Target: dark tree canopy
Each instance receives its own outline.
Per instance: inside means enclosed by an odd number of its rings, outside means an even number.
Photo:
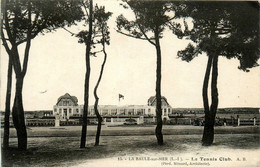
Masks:
[[[24,116],[22,92],[24,80],[27,70],[28,63],[31,44],[31,40],[36,37],[39,33],[43,33],[47,32],[52,31],[60,27],[67,25],[69,26],[75,23],[75,21],[80,20],[83,14],[79,1],[67,0],[7,0],[2,2],[2,12],[3,18],[1,26],[1,36],[3,44],[11,62],[15,72],[16,78],[16,83],[14,103],[13,105],[12,112],[14,126],[16,129],[18,140],[18,149],[23,150],[27,150],[27,134]],[[24,54],[23,52],[24,57],[22,62],[21,54],[18,48],[21,43],[25,43]]]
[[[2,40],[6,50],[8,54],[12,57],[15,73],[22,72],[24,76],[27,69],[27,64],[31,39],[35,38],[39,33],[43,34],[54,30],[58,28],[66,25],[71,26],[69,25],[75,24],[75,21],[79,21],[82,17],[82,11],[79,2],[71,0],[35,0],[31,1],[25,0],[6,0],[3,4],[3,22],[1,32]],[[25,57],[22,69],[18,51],[16,48],[26,41]],[[13,48],[12,54],[10,53]]]
[[[188,25],[184,23],[185,27],[182,33],[180,26],[177,31],[179,38],[185,37],[193,41],[183,50],[178,52],[178,56],[184,60],[189,62],[190,61],[204,51],[208,57],[208,61],[204,78],[202,92],[203,102],[205,117],[204,130],[202,140],[202,145],[209,146],[213,143],[214,137],[214,129],[215,119],[219,101],[217,84],[218,78],[218,59],[220,55],[229,59],[236,58],[240,61],[240,65],[238,68],[248,72],[248,69],[253,67],[258,66],[257,62],[259,58],[259,48],[258,44],[259,36],[259,7],[257,2],[203,2],[184,2],[185,12],[179,13],[178,17],[191,17],[193,21],[193,26],[192,30],[188,30]],[[210,75],[211,77],[211,105],[209,105],[208,96],[208,90]]]
[[[104,44],[102,43],[109,45],[110,43],[110,35],[109,28],[107,24],[107,22],[109,18],[112,14],[111,12],[106,12],[104,6],[101,6],[95,5],[93,12],[93,27],[91,39],[91,47],[96,50],[98,50],[94,48],[99,47],[96,45]],[[76,38],[77,36],[79,38],[78,42],[86,44],[86,40],[89,33],[88,30],[82,30],[76,34]],[[97,51],[92,51],[91,54],[95,56],[99,51],[99,50]],[[87,23],[88,21],[88,19],[84,21]],[[86,23],[85,25],[87,26]],[[88,6],[87,4],[86,6]]]
[[[80,20],[83,14],[79,6],[79,2],[70,0],[35,0],[31,1],[25,0],[17,0],[19,1],[11,0],[6,0],[5,7],[5,11],[6,11],[5,15],[6,19],[3,28],[9,31],[8,36],[10,41],[17,42],[15,43],[20,44],[26,41],[28,32],[30,30],[30,38],[33,38],[39,34],[37,33],[43,33],[55,30],[57,28],[73,24],[76,20]]]
[[[180,24],[174,22],[178,12],[182,12],[184,8],[178,2],[174,3],[169,1],[134,1],[136,0],[129,1],[125,0],[123,5],[121,4],[124,8],[129,9],[129,8],[134,12],[135,16],[134,20],[130,21],[122,15],[118,16],[117,21],[117,28],[118,32],[128,36],[140,39],[147,40],[152,44],[155,45],[155,38],[156,38],[154,34],[155,32],[159,34],[159,38],[163,38],[163,32],[167,27],[172,29],[178,31],[177,27],[180,27]]]
[[[187,62],[191,60],[203,51],[206,52],[211,52],[213,51],[218,53],[218,55],[223,56],[229,59],[236,58],[240,61],[239,69],[246,71],[250,68],[258,66],[257,61],[259,57],[259,6],[257,2],[186,2],[186,13],[182,12],[179,16],[191,17],[193,20],[193,29],[189,32],[186,27],[184,33],[179,34],[180,39],[185,36],[192,40],[195,44],[189,44],[185,50],[179,52],[177,55]]]

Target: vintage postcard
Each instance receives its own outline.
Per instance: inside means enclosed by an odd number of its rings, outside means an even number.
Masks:
[[[259,1],[190,1],[90,0],[2,0],[1,5],[1,49],[0,68],[1,78],[0,82],[1,140],[1,166],[62,166],[81,167],[85,166],[98,167],[102,166],[113,167],[161,167],[165,166],[180,167],[188,166],[195,167],[215,167],[222,166],[245,167],[260,167],[260,137],[259,133],[260,115],[259,20]]]

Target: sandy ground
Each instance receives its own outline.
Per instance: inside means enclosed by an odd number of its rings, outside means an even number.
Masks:
[[[137,154],[129,156],[115,157],[96,160],[92,160],[75,165],[72,166],[77,167],[82,167],[86,166],[97,167],[103,166],[124,167],[131,167],[135,166],[142,167],[148,167],[171,166],[200,166],[221,167],[219,166],[228,167],[260,167],[260,159],[259,157],[260,153],[260,149],[256,150],[244,150],[242,149],[232,150],[225,148],[219,148],[213,147],[209,149],[200,148],[199,151],[193,148],[197,146],[190,146],[191,152],[189,153],[179,153],[177,152],[173,154],[169,153],[159,153],[151,152],[143,154]],[[147,160],[145,159],[150,158]]]
[[[81,126],[62,126],[58,127],[27,127],[27,135],[30,137],[80,137],[81,133]],[[110,127],[103,124],[101,135],[106,136],[116,136],[139,135],[153,135],[156,125],[140,126],[136,126],[114,127]],[[203,134],[203,126],[185,126],[181,125],[176,126],[170,125],[163,125],[163,135],[180,135],[199,134]],[[245,134],[252,133],[259,133],[259,127],[255,126],[242,126],[238,127],[226,126],[227,127],[221,126],[215,126],[215,134],[236,134],[247,133]],[[88,136],[95,136],[97,126],[88,126]],[[16,137],[16,132],[14,128],[10,128],[10,137]],[[2,127],[1,132],[3,136],[3,129]]]
[[[49,127],[35,128],[30,128],[27,133],[31,135],[28,139],[28,151],[24,152],[20,152],[15,149],[3,152],[3,166],[65,166],[81,167],[85,166],[96,167],[109,166],[118,167],[140,167],[181,166],[211,166],[256,167],[260,166],[260,137],[259,133],[245,133],[245,127],[240,129],[244,134],[236,134],[232,133],[222,134],[216,134],[214,144],[210,147],[205,147],[201,146],[201,134],[195,134],[202,130],[202,127],[195,127],[191,126],[190,128],[179,126],[174,127],[165,127],[167,133],[176,133],[180,135],[164,135],[165,144],[162,147],[157,145],[155,136],[148,133],[154,133],[154,127],[129,127],[125,128],[119,127],[104,127],[102,132],[108,135],[101,136],[100,146],[95,147],[94,142],[95,138],[94,134],[96,127],[89,127],[89,133],[92,134],[87,136],[87,149],[79,149],[80,139],[79,127],[62,127],[58,129],[54,129]],[[217,127],[220,133],[232,130],[236,127]],[[13,148],[17,147],[17,139],[13,137],[10,140],[10,146]],[[63,137],[54,137],[53,134],[58,134],[61,130]],[[190,132],[186,135],[181,135],[181,131]],[[147,135],[138,135],[138,131]],[[120,136],[115,134],[125,134]],[[35,137],[33,134],[37,134]]]

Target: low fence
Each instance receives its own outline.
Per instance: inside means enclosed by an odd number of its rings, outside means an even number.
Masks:
[[[163,120],[163,124],[168,125],[188,125],[203,126],[204,124],[204,118],[200,118],[174,117],[176,118],[164,119]],[[226,126],[249,126],[260,125],[260,120],[258,119],[240,119],[240,121],[237,120],[239,119],[227,119],[219,118],[221,119],[216,119],[215,124],[216,126],[220,126],[224,125],[224,122],[226,122]],[[27,124],[25,125],[31,127],[36,126],[55,126],[55,119],[26,119],[25,123]],[[60,126],[78,126],[82,124],[82,118],[76,118],[72,119],[66,120],[61,120],[60,122]],[[114,118],[112,123],[110,118],[105,118],[107,119],[103,119],[108,123],[113,124],[123,124],[123,122],[128,118]],[[143,121],[143,124],[156,124],[156,118],[150,117],[145,117]],[[97,119],[95,118],[89,118],[88,121],[88,125],[92,125],[97,124]],[[13,123],[10,119],[10,127],[13,127]],[[1,121],[1,127],[4,127],[4,121]]]
[[[26,122],[26,126],[55,126],[55,119],[27,119]]]
[[[238,122],[238,119],[229,119],[219,118],[215,120],[215,126],[223,126],[225,121],[227,126],[253,126],[260,125],[260,120],[258,119],[240,119]],[[204,118],[188,118],[182,117],[184,118],[176,117],[175,118],[171,118],[167,120],[164,120],[163,123],[167,125],[188,125],[203,126],[204,124]]]

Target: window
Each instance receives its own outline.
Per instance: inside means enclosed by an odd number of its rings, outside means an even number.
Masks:
[[[79,113],[79,111],[80,110],[76,109],[76,113]]]
[[[137,109],[137,115],[143,115],[143,109]]]
[[[67,108],[65,108],[63,109],[64,115],[68,116],[67,115]]]
[[[117,110],[115,109],[111,109],[111,114],[113,115],[117,115]]]
[[[68,106],[72,105],[70,99],[63,99],[62,103],[59,103],[61,104],[59,105]]]
[[[119,110],[119,115],[126,115],[125,111],[122,109]]]
[[[102,111],[102,115],[108,115],[108,109],[103,109]]]

